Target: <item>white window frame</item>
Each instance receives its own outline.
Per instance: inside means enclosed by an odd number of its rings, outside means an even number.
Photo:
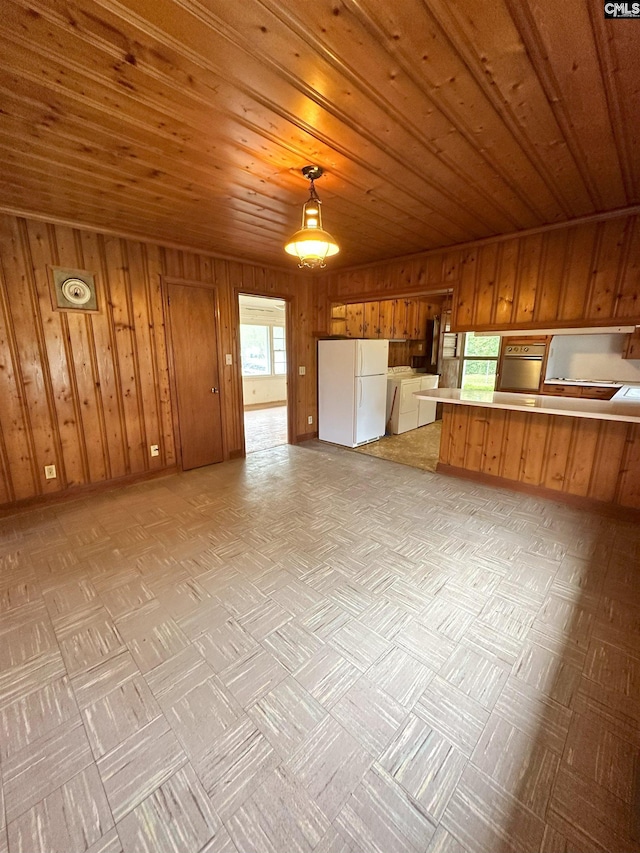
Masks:
[[[241,349],[242,347],[242,326],[249,326],[262,327],[267,329],[268,343],[268,362],[269,372],[252,374],[245,373],[242,367],[243,363],[242,352],[241,350],[241,374],[243,379],[271,379],[275,377],[283,376],[287,376],[287,351],[286,328],[285,324],[281,323],[258,322],[240,323],[240,331]],[[284,371],[276,373],[275,371],[275,352],[284,352]],[[274,329],[282,329],[282,335],[283,345],[282,349],[276,349],[274,346]]]
[[[459,385],[462,389],[465,376],[465,363],[468,361],[474,361],[491,362],[495,363],[495,367],[496,383],[494,383],[494,391],[496,386],[500,349],[499,347],[497,356],[490,356],[466,355],[466,350],[468,334],[466,332],[462,341],[460,362]],[[500,336],[494,336],[499,338]]]

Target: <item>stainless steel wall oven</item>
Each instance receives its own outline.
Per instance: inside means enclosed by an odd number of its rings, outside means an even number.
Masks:
[[[498,383],[498,390],[505,391],[538,391],[541,384],[541,375],[546,352],[546,344],[525,344],[521,345],[508,345],[504,347],[501,370]]]

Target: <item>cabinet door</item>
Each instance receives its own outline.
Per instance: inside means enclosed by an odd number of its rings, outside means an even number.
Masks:
[[[364,303],[363,318],[363,337],[371,339],[380,337],[379,318],[379,302],[369,302]]]
[[[397,299],[393,301],[393,338],[406,338],[407,303],[406,299]]]
[[[348,337],[359,338],[363,336],[363,303],[354,303],[346,305],[346,328],[345,333]]]
[[[406,333],[405,337],[409,340],[418,340],[420,336],[418,335],[419,325],[418,320],[419,306],[419,302],[416,300],[409,299],[405,300],[406,308],[406,326],[405,324]]]
[[[392,300],[379,301],[379,337],[383,339],[389,339],[394,337],[393,330],[394,304]]]
[[[431,307],[426,301],[418,301],[417,324],[417,339],[422,340],[426,339],[427,329],[427,323],[428,319],[433,319],[430,317]]]
[[[618,389],[616,388],[590,387],[582,387],[580,396],[587,399],[606,400],[610,400]]]

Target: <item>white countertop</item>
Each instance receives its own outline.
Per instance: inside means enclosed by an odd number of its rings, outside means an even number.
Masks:
[[[623,399],[624,391],[624,387],[609,401],[580,398],[491,391],[478,391],[444,388],[416,392],[415,396],[421,399],[434,399],[439,402],[451,404],[504,409],[518,411],[533,411],[546,414],[640,423],[640,400],[631,401]]]

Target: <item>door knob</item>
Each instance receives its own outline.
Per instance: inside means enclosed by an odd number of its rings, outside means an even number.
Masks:
[[[216,387],[212,387],[211,389],[211,393],[216,394],[220,393],[219,392],[219,389]]]

